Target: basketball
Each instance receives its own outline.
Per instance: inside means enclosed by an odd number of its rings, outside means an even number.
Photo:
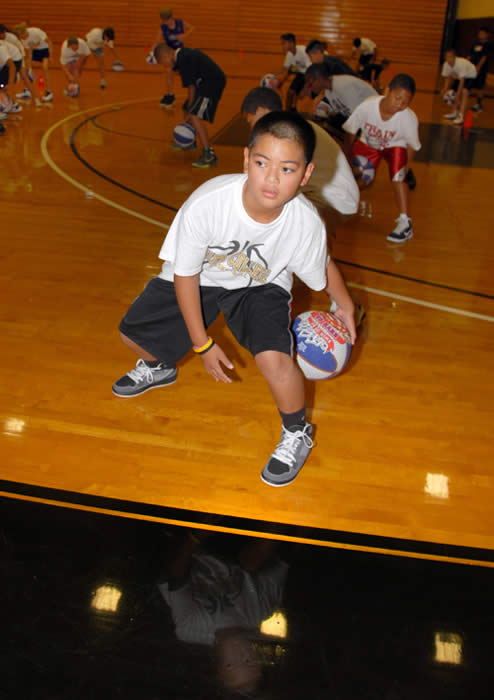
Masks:
[[[120,72],[124,70],[124,66],[122,62],[117,60],[112,63],[112,70],[115,72]]]
[[[454,103],[456,97],[456,93],[454,90],[450,89],[446,93],[443,98],[445,103],[450,104],[450,105]]]
[[[337,376],[347,364],[352,348],[350,334],[341,320],[333,313],[315,310],[300,313],[293,321],[292,328],[295,339],[296,360],[305,377],[311,380],[322,380]]]
[[[173,133],[174,137],[175,143],[182,147],[190,146],[195,142],[196,138],[196,132],[194,126],[188,122],[180,122],[175,128]]]
[[[331,108],[329,104],[324,99],[318,104],[314,114],[314,116],[320,119],[327,119],[331,112]]]
[[[267,87],[272,89],[276,89],[279,85],[279,82],[275,75],[271,73],[268,73],[261,79],[260,84],[263,87]]]
[[[77,97],[79,94],[79,86],[77,83],[71,82],[68,86],[67,90],[67,94],[72,97]]]
[[[373,183],[375,176],[375,169],[372,163],[365,156],[359,155],[352,156],[352,169],[356,180],[360,187],[368,187]]]

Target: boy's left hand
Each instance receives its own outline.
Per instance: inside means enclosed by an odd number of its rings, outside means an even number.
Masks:
[[[350,312],[344,310],[339,307],[334,314],[342,321],[346,327],[350,335],[352,346],[356,340],[356,328],[354,314],[354,309]]]

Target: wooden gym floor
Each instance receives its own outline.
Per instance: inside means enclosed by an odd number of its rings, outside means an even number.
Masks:
[[[289,488],[273,489],[260,482],[260,471],[279,438],[280,421],[270,395],[250,356],[235,344],[221,320],[211,331],[234,360],[237,381],[228,386],[213,384],[198,360],[188,356],[180,367],[177,385],[125,401],[111,394],[112,383],[137,361],[118,339],[117,324],[130,303],[160,266],[157,254],[175,211],[198,185],[214,175],[239,171],[246,132],[238,117],[241,100],[262,74],[279,67],[280,58],[212,53],[228,75],[228,84],[212,129],[219,166],[206,172],[190,167],[194,153],[176,153],[169,148],[173,126],[181,119],[180,106],[164,111],[157,105],[164,90],[161,72],[108,74],[106,91],[100,91],[97,72],[86,70],[79,99],[64,98],[61,72],[53,69],[55,101],[37,111],[32,105],[8,119],[0,144],[3,259],[1,280],[4,302],[0,314],[3,352],[0,368],[1,496],[179,524],[193,523],[219,530],[253,533],[344,548],[494,565],[493,363],[494,335],[492,209],[494,186],[494,100],[488,99],[469,133],[442,120],[447,107],[438,100],[436,71],[422,66],[393,66],[415,76],[419,90],[413,104],[421,122],[423,149],[413,167],[419,184],[410,197],[415,237],[403,246],[390,246],[385,240],[397,214],[384,167],[372,188],[363,193],[359,213],[338,228],[333,252],[348,282],[368,311],[347,371],[335,380],[308,385],[308,400],[318,444],[297,480]],[[294,312],[328,305],[324,294],[312,294],[299,284],[294,292]],[[185,98],[176,81],[177,105]]]

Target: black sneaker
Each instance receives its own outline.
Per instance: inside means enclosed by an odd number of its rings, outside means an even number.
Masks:
[[[482,106],[480,103],[476,103],[472,108],[472,111],[477,112],[482,112]]]
[[[122,377],[113,384],[112,390],[114,394],[120,397],[132,397],[143,393],[151,389],[169,385],[175,383],[177,376],[177,368],[168,368],[161,363],[155,367],[148,366],[144,360],[139,359],[135,368]]]
[[[6,130],[4,125],[2,124],[0,124],[0,134],[6,133],[5,132]]]
[[[414,190],[415,189],[417,184],[415,176],[411,168],[407,172],[405,180],[410,190]]]
[[[217,163],[217,158],[215,153],[213,149],[209,147],[210,148],[204,148],[201,155],[197,160],[192,162],[192,167],[204,168],[211,167]]]
[[[160,102],[160,106],[163,107],[167,108],[171,107],[174,103],[175,102],[175,98],[174,94],[170,93],[164,95],[164,96]]]
[[[397,224],[394,230],[387,236],[387,240],[393,242],[398,243],[402,243],[410,239],[413,235],[412,223],[410,217],[402,218],[401,216],[396,219]]]
[[[302,468],[313,446],[312,435],[312,424],[306,423],[304,427],[300,426],[294,426],[289,431],[282,425],[282,432],[280,441],[261,474],[261,478],[266,484],[277,487],[285,486],[290,483],[295,479]]]

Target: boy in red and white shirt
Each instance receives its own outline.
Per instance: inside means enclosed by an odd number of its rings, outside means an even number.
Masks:
[[[387,161],[394,192],[400,213],[395,229],[387,236],[387,240],[400,243],[407,241],[413,236],[412,223],[408,213],[408,204],[407,183],[411,190],[415,185],[415,179],[410,176],[410,163],[413,151],[418,151],[421,147],[418,131],[418,120],[415,114],[408,106],[415,94],[415,81],[408,74],[399,74],[392,79],[384,97],[370,97],[359,105],[343,125],[345,132],[344,150],[351,164],[353,156],[363,156],[369,160],[376,170],[382,158]],[[360,139],[356,138],[360,130]]]

